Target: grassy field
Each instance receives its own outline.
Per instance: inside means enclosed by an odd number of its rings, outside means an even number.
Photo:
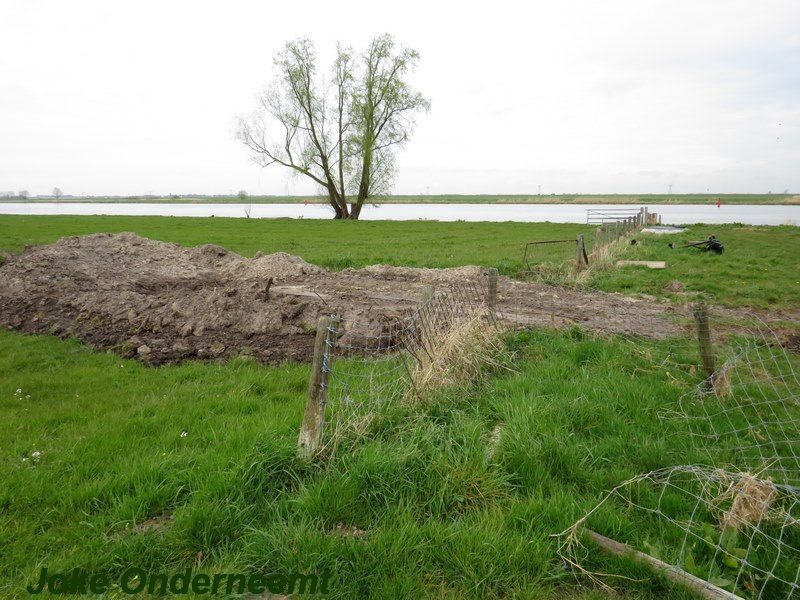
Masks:
[[[259,250],[266,252],[282,251],[299,255],[310,262],[335,269],[381,263],[396,265],[447,267],[472,264],[498,268],[502,274],[515,275],[520,271],[524,242],[532,240],[573,238],[582,232],[591,245],[595,232],[590,226],[574,224],[527,223],[355,222],[158,217],[48,216],[0,216],[0,250],[18,252],[27,244],[51,243],[64,236],[104,232],[132,231],[147,237],[192,246],[210,242],[249,256]],[[796,257],[800,254],[800,227],[762,227],[717,225],[693,227],[679,236],[636,236],[639,243],[624,252],[627,259],[667,260],[667,269],[658,271],[636,268],[604,270],[593,274],[587,284],[603,290],[664,295],[663,287],[674,279],[685,285],[688,292],[705,292],[717,302],[731,306],[754,306],[766,308],[797,308],[800,288]],[[670,250],[667,243],[704,239],[713,233],[726,244],[726,252],[720,256],[691,249]],[[571,245],[538,246],[534,260],[573,259]]]
[[[661,425],[654,415],[671,406],[696,378],[686,370],[697,358],[687,342],[635,343],[622,339],[595,339],[576,330],[562,334],[528,332],[513,339],[515,373],[502,373],[475,386],[442,392],[424,407],[391,409],[351,451],[317,463],[303,463],[294,456],[309,367],[301,364],[272,369],[240,361],[219,365],[192,363],[155,369],[110,355],[91,352],[77,343],[0,331],[0,507],[0,595],[19,598],[44,564],[52,572],[76,567],[116,575],[129,564],[155,572],[176,572],[188,566],[207,572],[332,572],[331,598],[495,598],[602,597],[579,586],[557,557],[557,541],[549,536],[566,528],[616,483],[639,472],[705,458],[685,445],[680,423]],[[669,588],[626,561],[597,558],[589,566],[644,580],[622,583],[637,598],[661,598]],[[646,530],[620,510],[603,515],[604,531],[631,542],[659,539],[657,524]],[[492,430],[499,426],[502,432],[493,459],[485,458]]]
[[[43,565],[53,572],[77,567],[114,576],[130,565],[170,574],[191,567],[204,572],[333,573],[330,598],[601,598],[607,595],[573,576],[557,553],[557,534],[594,506],[609,488],[636,474],[681,463],[717,464],[727,456],[723,446],[711,457],[689,443],[685,421],[657,419],[699,380],[697,354],[692,340],[649,341],[596,337],[577,329],[561,332],[535,331],[517,334],[508,340],[511,370],[498,370],[480,381],[434,393],[421,405],[388,407],[349,451],[313,462],[299,461],[295,451],[309,373],[308,365],[260,366],[241,358],[223,365],[197,362],[153,368],[110,354],[92,352],[78,342],[0,332],[0,597],[23,597]],[[216,243],[245,254],[283,250],[333,268],[382,262],[430,266],[481,264],[514,272],[525,239],[572,237],[586,228],[578,225],[289,221],[131,217],[4,217],[0,217],[0,248],[9,252],[69,235],[125,230],[183,244]],[[628,252],[631,258],[667,258],[671,271],[601,271],[593,283],[604,288],[658,293],[669,278],[714,294],[722,302],[796,307],[798,228],[694,227],[679,239],[696,239],[715,232],[729,248],[722,257],[666,248],[666,238],[644,238]],[[609,505],[595,517],[593,527],[614,538],[669,555],[670,542],[658,522],[632,514],[624,506]],[[592,552],[584,566],[628,578],[611,580],[629,598],[691,598],[626,559],[611,559]],[[109,597],[126,597],[116,588]]]
[[[456,194],[420,195],[394,195],[377,198],[373,201],[379,204],[398,203],[445,203],[483,204],[500,203],[547,204],[712,204],[719,198],[725,204],[800,204],[800,195],[794,194],[607,194],[599,194],[491,195],[462,195]],[[188,194],[168,196],[99,196],[62,198],[60,202],[113,202],[200,203],[283,203],[326,202],[323,198],[316,196],[250,196],[244,201],[237,196],[213,196]],[[54,198],[32,198],[30,202],[53,202]]]

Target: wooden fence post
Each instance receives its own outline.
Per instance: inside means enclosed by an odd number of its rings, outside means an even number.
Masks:
[[[298,449],[301,457],[308,458],[314,455],[320,447],[325,419],[325,409],[327,401],[328,379],[333,357],[331,350],[337,338],[340,321],[339,317],[321,317],[318,322],[314,348],[314,353],[307,395],[307,403],[298,441]]]
[[[488,285],[487,304],[491,316],[494,317],[496,311],[497,299],[498,270],[495,268],[490,268],[488,271]]]
[[[422,303],[425,304],[433,299],[435,295],[435,286],[428,284],[423,287],[422,292]]]
[[[709,320],[707,307],[705,303],[701,301],[694,304],[693,309],[693,314],[695,321],[701,359],[708,379],[712,384],[715,373],[715,363],[713,349],[710,334]]]
[[[577,264],[579,269],[585,267],[588,263],[588,261],[585,249],[584,236],[580,234],[577,239]]]

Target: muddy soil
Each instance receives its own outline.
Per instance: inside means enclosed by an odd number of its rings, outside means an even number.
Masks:
[[[354,321],[377,334],[418,307],[424,286],[432,284],[441,290],[468,282],[486,286],[485,270],[478,267],[435,269],[376,266],[331,272],[287,254],[256,255],[252,260],[213,245],[188,248],[124,233],[65,238],[51,245],[27,247],[22,254],[8,255],[0,268],[0,325],[19,331],[78,338],[97,349],[108,349],[155,364],[194,358],[223,359],[245,353],[265,363],[310,359],[317,320],[323,315],[342,315],[345,329]],[[590,330],[660,338],[692,332],[687,308],[664,300],[561,288],[498,278],[498,308],[503,320],[513,327],[546,326],[560,327],[577,323]],[[727,321],[741,319],[743,312],[717,309],[717,315]],[[792,318],[796,315],[766,315],[769,319]]]

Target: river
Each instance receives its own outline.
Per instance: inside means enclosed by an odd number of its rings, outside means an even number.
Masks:
[[[71,203],[9,202],[0,204],[0,214],[43,215],[134,215],[208,217],[245,217],[248,210],[252,218],[290,218],[327,219],[332,217],[332,210],[325,204],[263,204],[137,203]],[[586,223],[587,209],[625,209],[627,205],[585,204],[385,204],[376,206],[365,206],[361,215],[361,220],[401,220],[478,221],[557,222]],[[730,205],[665,204],[649,206],[649,211],[661,214],[664,224],[721,223],[741,223],[753,225],[800,225],[800,205]]]

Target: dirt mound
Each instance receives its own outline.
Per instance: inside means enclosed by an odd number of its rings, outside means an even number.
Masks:
[[[0,325],[20,331],[78,337],[95,348],[110,349],[157,364],[189,358],[224,358],[245,353],[267,363],[309,359],[317,321],[321,315],[337,314],[343,317],[343,335],[376,336],[418,307],[425,284],[441,290],[467,282],[477,291],[486,288],[485,269],[471,266],[448,269],[411,268],[382,265],[331,272],[284,253],[261,255],[249,259],[213,244],[190,248],[124,233],[65,238],[49,246],[28,247],[22,254],[8,255],[0,268]],[[514,327],[566,327],[577,323],[590,330],[658,338],[692,332],[687,308],[650,297],[632,297],[515,281],[501,276],[498,280],[498,307],[502,320]],[[722,315],[729,322],[739,317],[731,310]]]
[[[269,277],[276,283],[288,283],[307,274],[324,274],[324,270],[284,253],[248,259],[218,246],[207,245],[191,248],[150,240],[127,232],[115,235],[103,234],[63,239],[52,245],[26,248],[22,254],[8,256],[0,272],[0,324],[23,331],[78,337],[98,348],[112,348],[127,356],[139,355],[155,363],[191,357],[219,357],[248,352],[269,363],[289,359],[306,360],[313,342],[309,333],[314,331],[315,323],[325,307],[324,302],[266,290]]]
[[[306,262],[302,258],[281,252],[265,255],[259,252],[251,260],[245,259],[228,264],[222,269],[225,275],[235,278],[259,278],[265,280],[270,277],[280,280],[299,278],[308,275],[318,275],[324,273],[324,269]]]

